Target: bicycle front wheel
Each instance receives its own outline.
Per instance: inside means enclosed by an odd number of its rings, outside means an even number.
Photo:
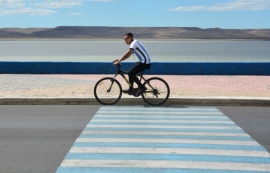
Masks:
[[[122,95],[122,88],[119,82],[113,78],[109,77],[105,77],[105,78],[100,79],[96,84],[94,88],[94,95],[97,101],[102,104],[105,105],[112,105],[117,103],[120,99]]]
[[[161,105],[167,101],[169,97],[170,93],[170,90],[169,86],[166,81],[158,77],[154,77],[147,79],[143,85],[147,88],[146,92],[143,94],[142,95],[143,100],[148,104],[156,106]]]

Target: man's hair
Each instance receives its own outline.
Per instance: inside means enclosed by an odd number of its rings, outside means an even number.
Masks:
[[[129,37],[133,37],[133,35],[131,32],[124,34],[127,35]]]

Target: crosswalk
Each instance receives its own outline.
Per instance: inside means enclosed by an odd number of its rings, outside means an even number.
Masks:
[[[265,149],[225,115],[217,109],[213,107],[155,107],[133,106],[103,106],[85,128],[81,134],[77,139],[59,167],[56,172],[61,173],[125,173],[191,173],[199,172],[206,173],[223,173],[227,172],[240,173],[245,173],[270,172],[270,155]]]

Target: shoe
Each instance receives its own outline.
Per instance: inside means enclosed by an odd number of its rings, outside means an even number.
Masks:
[[[138,88],[137,92],[133,95],[136,97],[138,97],[142,94],[148,89],[146,88]]]
[[[133,89],[129,89],[127,90],[122,90],[122,92],[129,95],[133,95],[134,93]]]

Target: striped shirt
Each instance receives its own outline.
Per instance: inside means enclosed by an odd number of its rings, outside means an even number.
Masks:
[[[143,45],[137,40],[135,40],[130,44],[129,48],[132,49],[133,49],[133,53],[135,53],[141,63],[147,64],[151,64],[151,59],[147,51]]]

